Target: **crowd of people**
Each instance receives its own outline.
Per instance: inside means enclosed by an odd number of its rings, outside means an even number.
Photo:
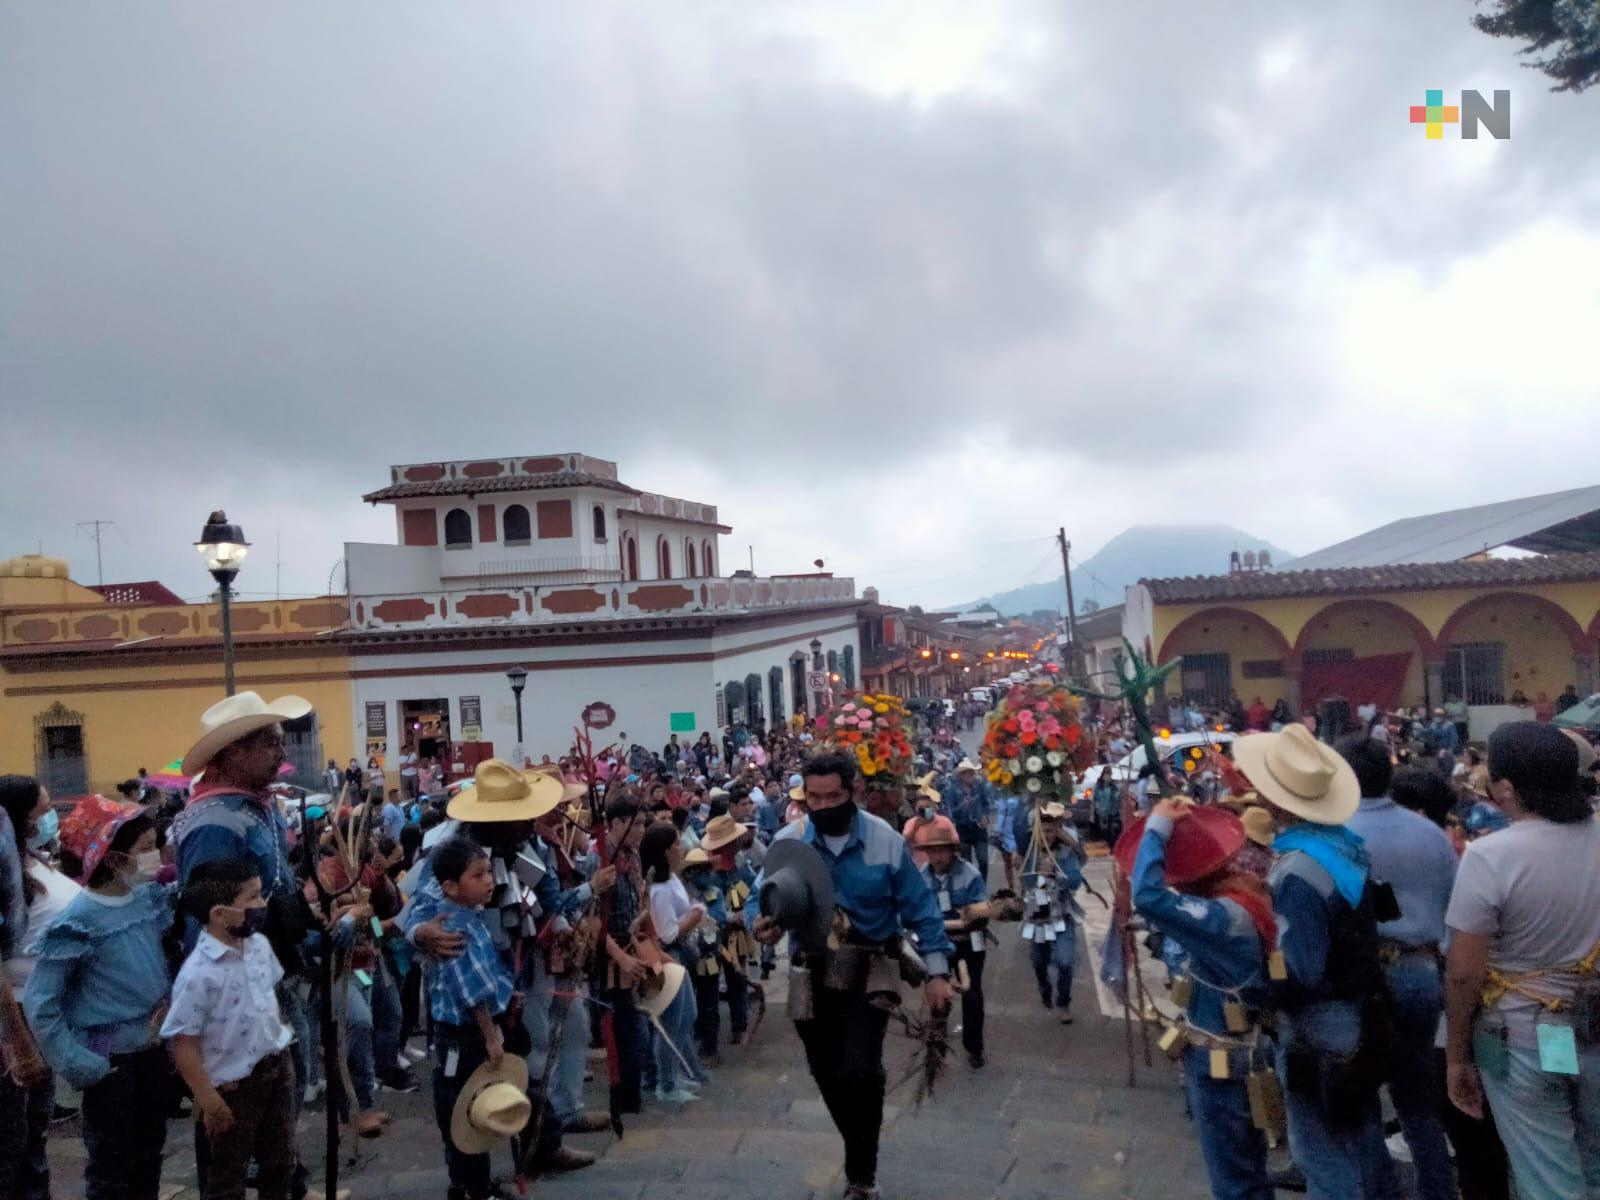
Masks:
[[[951,735],[967,713],[918,727],[915,781],[869,786],[852,758],[816,744],[804,721],[644,746],[625,737],[592,761],[577,753],[522,766],[491,759],[453,786],[419,760],[414,775],[330,763],[326,804],[289,813],[272,791],[285,758],[281,723],[308,713],[306,701],[241,693],[207,710],[182,772],[199,779],[192,795],[170,801],[131,781],[119,799],[84,798],[61,819],[38,780],[0,777],[0,1039],[0,1194],[38,1200],[51,1194],[46,1144],[63,1109],[77,1108],[89,1200],[155,1197],[170,1115],[190,1111],[204,1196],[317,1197],[294,1133],[301,1112],[322,1097],[357,1138],[383,1139],[392,1119],[380,1097],[429,1088],[452,1200],[510,1195],[489,1154],[513,1140],[515,1174],[580,1170],[596,1159],[580,1140],[645,1107],[695,1104],[765,1007],[763,982],[787,958],[790,1016],[843,1145],[847,1198],[874,1198],[885,1083],[883,1039],[902,984],[922,989],[925,1020],[956,1023],[968,1069],[985,1068],[985,966],[995,919],[1019,920],[1041,1005],[1070,1024],[1087,840],[1064,805],[999,790]],[[1169,974],[1166,1025],[1215,1196],[1264,1198],[1289,1185],[1325,1198],[1400,1196],[1379,1100],[1385,1089],[1425,1199],[1527,1197],[1600,1195],[1600,1019],[1600,830],[1593,821],[1594,749],[1544,722],[1507,724],[1482,748],[1462,744],[1448,709],[1422,719],[1361,712],[1335,747],[1267,710],[1268,724],[1187,770],[1153,765],[1132,782],[1107,769],[1093,791],[1089,825],[1113,839],[1132,914]],[[1107,708],[1084,721],[1107,766],[1136,744],[1127,716]],[[588,1107],[589,1050],[607,1048],[608,1112]],[[1294,1168],[1269,1176],[1266,1138],[1281,1108]],[[1237,714],[1176,712],[1184,724],[1257,723],[1259,702]]]

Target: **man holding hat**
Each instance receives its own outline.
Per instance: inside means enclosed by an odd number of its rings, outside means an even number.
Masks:
[[[1386,911],[1379,911],[1377,889],[1370,888],[1369,858],[1362,840],[1345,826],[1359,805],[1361,786],[1347,761],[1297,723],[1280,732],[1247,736],[1234,743],[1235,760],[1277,822],[1276,861],[1267,880],[1279,931],[1279,951],[1269,959],[1278,1013],[1278,1068],[1284,1086],[1290,1150],[1306,1179],[1310,1200],[1343,1200],[1362,1195],[1400,1195],[1394,1168],[1383,1144],[1378,1095],[1383,1070],[1380,1019],[1384,984],[1378,959],[1376,921],[1394,916],[1391,892]]]
[[[853,799],[857,770],[855,757],[830,750],[807,759],[802,769],[807,817],[786,827],[774,842],[758,886],[763,912],[752,931],[757,939],[772,945],[790,928],[798,945],[791,967],[790,1011],[807,1054],[808,1065],[845,1145],[846,1200],[877,1200],[876,1171],[886,1079],[882,1053],[889,1013],[870,999],[876,990],[896,991],[900,978],[896,959],[902,928],[915,932],[926,971],[926,1004],[931,1014],[944,1014],[952,999],[948,957],[954,949],[935,900],[912,861],[902,835],[884,821],[858,809]]]
[[[1149,815],[1139,817],[1117,842],[1114,854],[1119,869],[1129,879],[1134,907],[1152,927],[1184,948],[1186,973],[1174,979],[1174,997],[1185,1009],[1185,1023],[1176,1028],[1169,1053],[1182,1054],[1185,1088],[1214,1198],[1218,1200],[1272,1200],[1273,1190],[1267,1173],[1265,1136],[1253,1120],[1249,1079],[1271,1070],[1270,1055],[1251,1044],[1269,1004],[1267,956],[1276,943],[1276,926],[1263,882],[1238,868],[1237,857],[1248,841],[1241,820],[1222,808],[1199,808],[1177,797],[1161,800]]]
[[[920,871],[943,916],[946,933],[956,945],[954,962],[966,973],[962,994],[962,1041],[972,1068],[984,1066],[984,1001],[982,985],[986,952],[985,933],[989,917],[986,885],[972,864],[958,858],[959,842],[949,825],[928,824],[917,832],[913,846],[926,860]]]
[[[741,859],[740,845],[751,833],[728,813],[711,818],[701,848],[707,856],[705,900],[720,929],[720,945],[717,950],[726,984],[730,1022],[730,1044],[740,1045],[748,1028],[748,964],[755,948],[746,924],[746,905],[754,890],[756,875]],[[709,1017],[703,1004],[700,1016],[707,1026],[714,1056],[720,1021],[718,1006],[712,1003]]]
[[[1446,920],[1451,932],[1446,981],[1448,1087],[1451,1100],[1467,1114],[1482,1117],[1487,1094],[1496,1127],[1504,1141],[1520,1197],[1575,1197],[1600,1194],[1600,1155],[1595,1152],[1596,1129],[1600,1129],[1600,921],[1600,829],[1579,779],[1579,749],[1555,727],[1534,721],[1503,724],[1488,740],[1490,795],[1510,818],[1510,827],[1470,843],[1462,857]]]

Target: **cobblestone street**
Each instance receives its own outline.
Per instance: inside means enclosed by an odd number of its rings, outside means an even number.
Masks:
[[[889,1098],[879,1176],[886,1200],[1023,1200],[1075,1196],[1200,1198],[1209,1194],[1173,1069],[1157,1054],[1154,1068],[1139,1067],[1137,1087],[1127,1088],[1124,1024],[1102,1012],[1093,979],[1097,948],[1080,943],[1072,1026],[1064,1027],[1039,1004],[1016,924],[1001,924],[988,973],[988,1065],[974,1072],[957,1052],[938,1094],[918,1110],[908,1108],[911,1084]],[[629,1118],[623,1141],[604,1133],[570,1140],[603,1156],[592,1169],[530,1183],[529,1194],[557,1200],[644,1200],[681,1196],[704,1200],[799,1200],[842,1192],[842,1149],[805,1067],[799,1042],[785,1014],[781,967],[769,983],[770,1007],[752,1045],[723,1051],[722,1065],[702,1099],[676,1110],[650,1103],[643,1114]],[[357,1161],[340,1174],[356,1200],[444,1195],[446,1184],[439,1139],[423,1093],[379,1096],[397,1119],[383,1138],[357,1144]],[[80,1197],[81,1145],[72,1123],[56,1127],[50,1145],[57,1197]],[[191,1125],[177,1121],[169,1127],[167,1172],[173,1198],[195,1196]],[[301,1145],[311,1161],[321,1164],[321,1104],[302,1118]],[[891,1081],[898,1077],[911,1045],[891,1033],[887,1057]],[[1088,870],[1097,890],[1109,896],[1107,862],[1097,859]],[[1088,897],[1091,936],[1104,935],[1099,903]],[[603,1086],[590,1084],[591,1104],[604,1105]],[[499,1154],[495,1170],[509,1170],[509,1155]]]

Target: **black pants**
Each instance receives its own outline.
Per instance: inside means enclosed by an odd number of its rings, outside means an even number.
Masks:
[[[963,1046],[969,1055],[982,1057],[984,1052],[984,1002],[982,983],[986,951],[974,951],[964,947],[957,952],[957,960],[966,963],[970,982],[968,990],[961,994]],[[971,935],[959,935],[969,939]]]
[[[112,1056],[112,1073],[82,1092],[82,1135],[87,1155],[84,1170],[85,1200],[155,1200],[159,1193],[162,1156],[166,1133],[166,1092],[169,1086],[169,1062],[166,1048],[159,1044],[134,1053]]]
[[[432,1048],[432,1086],[435,1117],[443,1140],[450,1187],[474,1198],[486,1196],[492,1186],[490,1154],[465,1154],[456,1148],[450,1134],[454,1107],[468,1078],[487,1061],[487,1050],[481,1033],[475,1025],[446,1025],[435,1021]],[[525,1151],[527,1138],[533,1137],[537,1128],[539,1142],[535,1162],[548,1156],[561,1146],[562,1127],[544,1098],[530,1091],[529,1098],[534,1109],[524,1135],[516,1141],[516,1152],[520,1157]],[[446,1068],[452,1066],[453,1070],[447,1076]]]
[[[864,992],[846,992],[817,987],[814,994],[813,1019],[794,1023],[806,1050],[808,1065],[831,1116],[845,1143],[845,1175],[851,1184],[873,1185],[875,1181],[886,1081],[882,1050],[889,1014],[870,1004]]]
[[[702,1056],[714,1056],[718,1054],[720,1039],[720,991],[723,977],[720,973],[710,975],[694,974],[693,981],[697,1010],[695,1025],[695,1034]]]
[[[55,1076],[47,1072],[43,1081],[29,1089],[19,1089],[6,1072],[0,1070],[0,1196],[13,1200],[48,1200],[50,1194],[50,1175],[46,1149],[46,1137],[54,1103]]]
[[[650,1053],[648,1028],[634,1004],[631,989],[607,989],[604,999],[611,1007],[611,1018],[617,1049],[619,1071],[618,1104],[623,1113],[639,1113],[642,1108],[642,1076],[645,1062]]]

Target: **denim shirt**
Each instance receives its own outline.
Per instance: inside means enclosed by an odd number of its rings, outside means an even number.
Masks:
[[[21,1000],[44,1057],[71,1085],[81,1090],[102,1080],[111,1070],[109,1056],[142,1050],[158,1042],[151,1015],[168,998],[170,983],[161,939],[175,916],[165,886],[149,884],[136,888],[126,903],[106,904],[86,891],[76,896],[59,917],[39,932],[29,952],[38,958]]]
[[[995,805],[994,835],[1002,852],[1009,854],[1018,853],[1018,841],[1015,828],[1021,803],[1018,797],[1010,795],[1002,795],[997,798]]]
[[[960,827],[964,823],[987,828],[990,816],[995,807],[995,793],[991,783],[981,778],[975,780],[970,790],[963,787],[958,777],[951,775],[940,789],[947,815]]]
[[[781,831],[778,839],[801,838],[815,847],[830,870],[836,906],[844,911],[861,937],[874,942],[891,942],[904,926],[917,936],[920,952],[931,974],[946,974],[949,970],[948,956],[954,949],[933,896],[915,865],[901,835],[887,823],[865,811],[858,811],[844,847],[837,856],[829,849],[809,819],[793,822]]]
[[[240,792],[201,799],[186,809],[173,824],[179,882],[186,883],[194,868],[202,863],[243,858],[255,865],[265,897],[292,892],[297,887],[290,859],[287,824],[275,805],[264,804],[258,799]]]
[[[955,919],[966,906],[987,900],[987,890],[983,879],[971,864],[959,858],[953,860],[949,871],[942,877],[934,872],[931,864],[924,865],[921,872],[924,881],[934,895],[937,904],[941,898],[947,902],[940,908],[945,919]]]
[[[1250,915],[1239,905],[1227,899],[1211,899],[1182,894],[1165,885],[1166,849],[1173,825],[1170,817],[1151,816],[1140,844],[1132,875],[1132,896],[1135,909],[1171,943],[1180,943],[1185,954],[1181,970],[1193,983],[1186,1016],[1193,1027],[1222,1036],[1228,1033],[1223,1008],[1234,992],[1247,1007],[1260,1009],[1267,1005],[1267,974],[1261,937]]]

